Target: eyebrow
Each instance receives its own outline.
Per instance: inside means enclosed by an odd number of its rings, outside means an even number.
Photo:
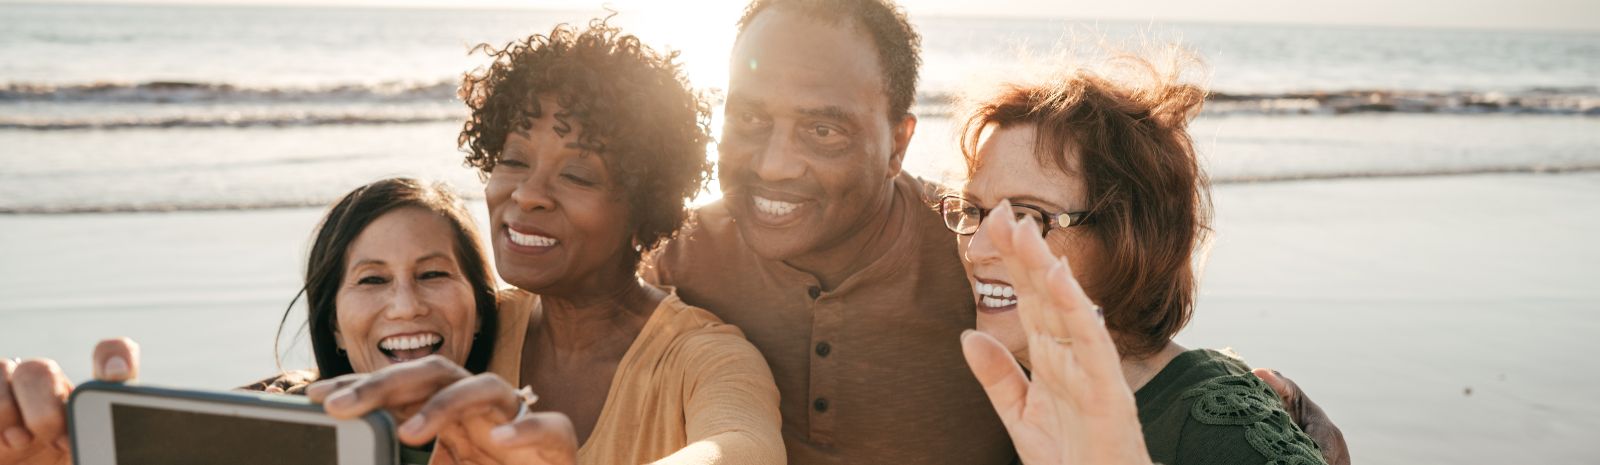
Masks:
[[[854,120],[849,112],[841,107],[832,105],[813,108],[795,108],[796,112],[807,116],[816,117],[838,121],[847,122],[853,122]]]
[[[1013,203],[1023,204],[1046,208],[1052,210],[1059,210],[1066,211],[1067,209],[1052,201],[1047,200],[1031,195],[1024,194],[1022,195],[1015,195],[1007,197]],[[988,203],[979,198],[971,192],[964,192],[960,195],[970,200],[980,201],[980,203]],[[993,208],[999,205],[995,205],[987,208]]]
[[[377,259],[372,259],[368,258],[359,260],[350,265],[350,268],[355,268],[367,265],[385,265],[387,262]],[[444,252],[433,252],[417,259],[416,261],[419,262],[435,259],[451,259],[450,255]]]

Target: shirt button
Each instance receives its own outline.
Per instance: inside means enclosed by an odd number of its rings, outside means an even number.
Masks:
[[[827,342],[819,342],[816,346],[815,351],[817,355],[823,357],[827,357],[831,352],[831,345]]]
[[[820,287],[813,286],[808,289],[809,296],[813,299],[816,299],[820,297],[821,291]]]
[[[817,398],[813,404],[814,409],[819,413],[823,413],[827,411],[829,407],[829,403],[827,399],[823,398]]]

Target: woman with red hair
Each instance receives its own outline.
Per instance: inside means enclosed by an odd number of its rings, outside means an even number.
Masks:
[[[1120,56],[1101,69],[1075,69],[1042,82],[1001,86],[994,95],[975,101],[964,123],[962,146],[969,176],[961,192],[942,197],[940,209],[958,244],[978,304],[977,329],[962,336],[968,361],[996,407],[1025,463],[1307,463],[1325,463],[1315,443],[1294,424],[1272,389],[1239,360],[1222,351],[1183,348],[1172,340],[1191,318],[1196,290],[1195,258],[1209,232],[1208,184],[1186,127],[1201,107],[1206,91],[1178,79],[1185,56],[1177,53],[1167,69],[1138,56]]]

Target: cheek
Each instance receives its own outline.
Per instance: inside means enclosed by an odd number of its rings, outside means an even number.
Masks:
[[[1074,278],[1086,285],[1099,267],[1100,261],[1099,245],[1090,234],[1068,230],[1064,231],[1052,232],[1047,243],[1053,255],[1066,258],[1073,271]],[[1069,234],[1057,234],[1061,232],[1069,232]]]
[[[451,326],[450,331],[457,336],[456,340],[460,341],[464,339],[470,341],[471,335],[477,332],[477,325],[476,302],[473,295],[471,286],[464,282],[452,282],[434,294],[435,303],[433,307],[439,310]]]

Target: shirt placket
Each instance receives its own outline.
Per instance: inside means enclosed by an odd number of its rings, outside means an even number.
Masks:
[[[839,372],[842,365],[837,359],[849,349],[842,346],[838,338],[842,333],[843,314],[837,296],[822,292],[821,288],[813,284],[807,290],[812,318],[811,338],[809,349],[809,416],[810,442],[824,446],[832,446],[835,432],[836,419],[840,413],[836,400],[838,381],[843,373]]]

